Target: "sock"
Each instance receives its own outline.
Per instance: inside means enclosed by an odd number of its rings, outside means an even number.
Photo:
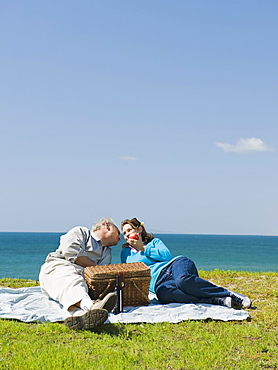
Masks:
[[[93,302],[87,294],[80,302],[80,308],[85,311],[88,311],[90,308]]]

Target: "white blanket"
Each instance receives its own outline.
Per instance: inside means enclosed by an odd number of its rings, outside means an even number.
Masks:
[[[110,313],[106,323],[115,323],[119,322],[126,323],[141,323],[139,322],[150,323],[167,322],[176,323],[190,319],[194,320],[209,319],[226,321],[239,320],[246,320],[249,316],[248,312],[244,311],[216,305],[202,304],[181,304],[175,303],[160,305],[155,297],[155,295],[150,295],[151,302],[149,306],[133,307],[126,307],[123,313],[116,315]],[[26,322],[58,322],[63,321],[70,313],[65,312],[60,304],[46,297],[41,291],[39,286],[15,289],[9,288],[0,288],[0,318],[15,319]]]

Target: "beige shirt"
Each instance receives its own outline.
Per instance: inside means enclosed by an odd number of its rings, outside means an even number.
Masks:
[[[100,239],[96,235],[93,231],[91,231],[85,227],[78,226],[73,228],[66,234],[61,236],[60,240],[60,244],[58,248],[55,252],[49,254],[46,259],[46,263],[54,260],[57,258],[64,259],[74,264],[78,257],[85,256],[89,258],[93,261],[99,265],[110,264],[112,259],[111,247],[102,247]]]

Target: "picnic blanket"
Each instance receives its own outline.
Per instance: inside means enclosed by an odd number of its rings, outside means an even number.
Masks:
[[[160,305],[154,294],[150,293],[150,298],[151,302],[148,306],[132,307],[126,307],[123,312],[117,315],[110,313],[106,323],[115,323],[119,322],[126,323],[154,323],[165,322],[176,323],[187,320],[194,320],[209,319],[226,321],[241,320],[246,320],[249,316],[247,311],[230,308],[222,306],[206,304],[181,304],[177,303],[161,304]],[[14,319],[26,322],[60,322],[70,315],[67,310],[66,312],[59,303],[45,296],[38,285],[33,287],[26,287],[17,289],[7,288],[0,288],[0,318],[5,319]]]

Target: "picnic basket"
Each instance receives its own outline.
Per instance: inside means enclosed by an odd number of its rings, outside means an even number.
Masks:
[[[101,299],[108,293],[115,291],[117,277],[120,273],[124,276],[123,297],[123,307],[149,305],[149,300],[148,295],[149,291],[150,275],[150,268],[141,262],[137,262],[133,263],[128,263],[105,265],[91,266],[84,268],[84,276],[89,289],[89,294],[92,300]]]

